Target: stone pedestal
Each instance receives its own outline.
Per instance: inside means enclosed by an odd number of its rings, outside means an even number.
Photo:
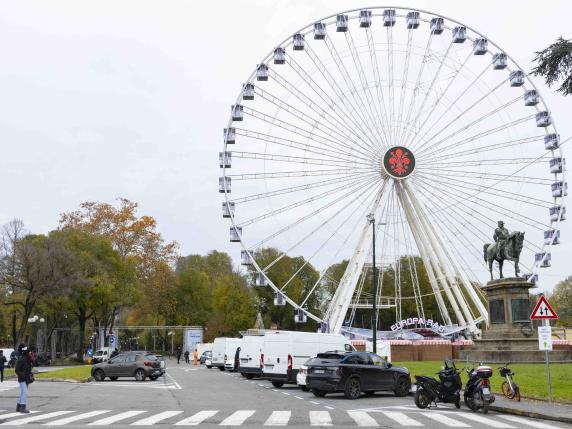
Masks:
[[[538,351],[538,341],[536,328],[532,324],[529,318],[531,311],[529,289],[533,286],[525,280],[520,278],[506,278],[488,282],[482,289],[486,293],[489,313],[489,324],[481,340],[475,340],[473,346],[460,352],[460,359],[466,359],[477,362],[539,362],[544,361],[544,352]],[[551,361],[570,361],[570,352],[566,350],[555,350],[550,353]]]

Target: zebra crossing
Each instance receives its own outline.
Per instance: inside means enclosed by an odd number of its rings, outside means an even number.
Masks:
[[[441,427],[460,428],[482,427],[504,429],[519,429],[529,427],[539,429],[559,429],[559,427],[551,423],[509,415],[483,415],[465,412],[386,410],[377,410],[319,411],[306,411],[279,410],[271,411],[243,410],[230,411],[212,410],[203,410],[191,413],[180,410],[168,410],[155,413],[143,410],[134,410],[115,412],[111,410],[96,410],[85,412],[66,410],[44,412],[35,410],[27,415],[14,412],[0,412],[0,426],[22,426],[30,424],[45,426],[115,426],[119,425],[140,426],[153,426],[157,424],[179,426],[202,426],[206,425],[235,426],[254,424],[272,427],[294,425],[317,427],[342,426],[365,427],[415,427],[434,426],[437,422]]]

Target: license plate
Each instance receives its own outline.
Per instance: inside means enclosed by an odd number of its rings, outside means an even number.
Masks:
[[[490,395],[490,389],[485,387],[485,388],[482,389],[483,394],[486,395]]]
[[[314,369],[314,373],[319,374],[324,374],[325,371],[320,369],[316,369],[315,371]]]

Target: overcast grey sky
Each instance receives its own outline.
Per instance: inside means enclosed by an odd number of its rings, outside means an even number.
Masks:
[[[0,216],[2,225],[15,217],[21,218],[32,232],[46,232],[56,227],[60,212],[76,209],[85,199],[110,202],[120,195],[139,203],[141,212],[155,217],[165,238],[179,241],[182,253],[202,253],[214,248],[228,252],[237,260],[240,248],[228,244],[228,223],[221,220],[217,178],[220,174],[217,157],[222,145],[221,132],[228,118],[229,108],[252,69],[270,49],[304,25],[341,10],[382,4],[369,1],[266,0],[200,1],[43,1],[0,2],[0,129],[2,144],[0,175],[3,194]],[[497,43],[528,71],[534,54],[560,36],[570,37],[572,4],[568,1],[391,1],[393,5],[424,9],[465,22]],[[553,249],[553,268],[544,272],[543,288],[549,288],[572,271],[571,219],[562,227],[563,244]],[[563,139],[572,136],[570,117],[572,97],[565,99],[544,86],[540,79],[533,78],[548,103]]]

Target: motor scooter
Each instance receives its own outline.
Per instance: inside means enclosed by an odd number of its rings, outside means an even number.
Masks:
[[[475,412],[482,408],[484,414],[488,413],[490,404],[494,402],[495,398],[491,391],[489,378],[493,375],[493,370],[490,366],[481,365],[474,369],[467,369],[468,376],[468,380],[465,386],[464,393],[464,401],[466,406]]]
[[[460,375],[453,361],[445,360],[442,370],[437,373],[439,381],[432,377],[426,376],[415,376],[416,380],[416,389],[414,397],[415,403],[418,408],[424,409],[434,403],[436,407],[437,402],[448,403],[454,403],[457,408],[460,408],[460,392],[462,385]]]

